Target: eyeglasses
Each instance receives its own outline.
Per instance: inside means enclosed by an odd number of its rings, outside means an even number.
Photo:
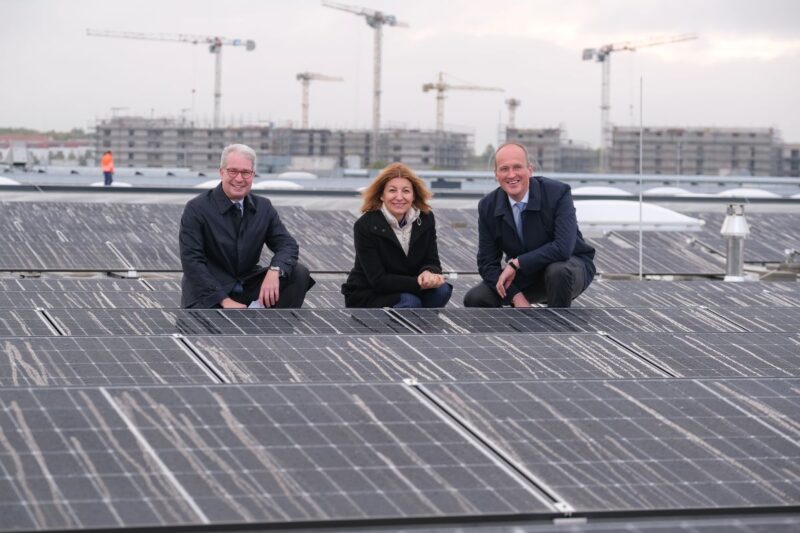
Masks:
[[[230,178],[235,178],[239,175],[241,175],[243,179],[248,179],[254,175],[254,172],[251,170],[241,170],[233,168],[226,168],[225,170],[227,174]]]

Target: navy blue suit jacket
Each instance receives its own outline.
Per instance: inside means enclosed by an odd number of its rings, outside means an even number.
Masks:
[[[182,290],[182,306],[188,308],[212,308],[227,297],[236,284],[263,273],[268,268],[258,264],[264,244],[274,253],[270,266],[278,266],[286,276],[290,276],[298,260],[299,246],[283,225],[275,209],[267,198],[250,194],[244,198],[244,213],[240,223],[238,210],[219,186],[199,195],[187,203],[182,216],[179,236],[180,254],[183,271]]]
[[[501,262],[504,254],[507,259],[518,258],[521,267],[507,292],[511,297],[535,282],[541,272],[551,263],[565,261],[574,256],[583,262],[586,272],[586,287],[597,273],[593,262],[595,250],[585,242],[578,227],[570,185],[551,179],[535,176],[530,178],[529,201],[522,215],[524,242],[518,238],[508,195],[499,187],[481,199],[478,206],[479,216],[479,245],[477,259],[480,275],[487,284],[494,288],[503,269]]]

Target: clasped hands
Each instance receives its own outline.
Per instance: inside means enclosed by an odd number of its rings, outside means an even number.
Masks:
[[[516,275],[519,264],[518,259],[512,259],[504,268],[499,277],[495,288],[500,297],[505,299],[507,295],[507,289],[513,281]],[[530,303],[522,292],[519,292],[512,298],[511,303],[513,307],[531,307]],[[516,269],[510,264],[513,260],[518,262],[513,264],[518,267]]]
[[[436,274],[426,270],[419,274],[417,280],[418,284],[422,290],[433,289],[439,287],[445,283],[445,277],[441,274]]]

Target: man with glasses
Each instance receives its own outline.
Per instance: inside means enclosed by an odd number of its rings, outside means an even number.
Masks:
[[[495,153],[495,174],[499,187],[481,199],[478,206],[479,216],[479,246],[477,260],[482,282],[468,291],[464,298],[465,307],[497,307],[510,304],[515,307],[530,307],[532,303],[547,302],[548,307],[570,307],[572,301],[586,289],[595,275],[594,256],[596,251],[585,242],[578,227],[574,205],[569,185],[548,178],[533,176],[533,169],[524,145],[507,143],[500,146]],[[501,263],[504,254],[506,259],[505,267]]]
[[[277,212],[268,199],[250,194],[257,155],[248,145],[232,144],[223,149],[219,172],[222,182],[213,189],[197,196],[186,204],[181,221],[179,238],[181,261],[183,270],[182,291],[182,306],[186,308],[237,308],[258,307],[301,308],[306,292],[315,284],[307,268],[298,261],[299,245],[282,224]],[[267,268],[258,264],[264,244],[273,254],[270,264]]]

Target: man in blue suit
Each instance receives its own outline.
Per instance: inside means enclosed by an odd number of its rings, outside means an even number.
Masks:
[[[515,307],[530,307],[532,303],[547,302],[548,307],[570,307],[572,301],[588,287],[596,272],[593,260],[596,251],[585,242],[578,227],[574,206],[569,185],[547,178],[533,176],[533,169],[524,145],[507,143],[500,146],[495,153],[495,176],[500,186],[479,201],[479,245],[477,260],[482,282],[468,291],[464,298],[465,307],[498,307],[509,304]],[[505,254],[505,267],[500,263]]]

